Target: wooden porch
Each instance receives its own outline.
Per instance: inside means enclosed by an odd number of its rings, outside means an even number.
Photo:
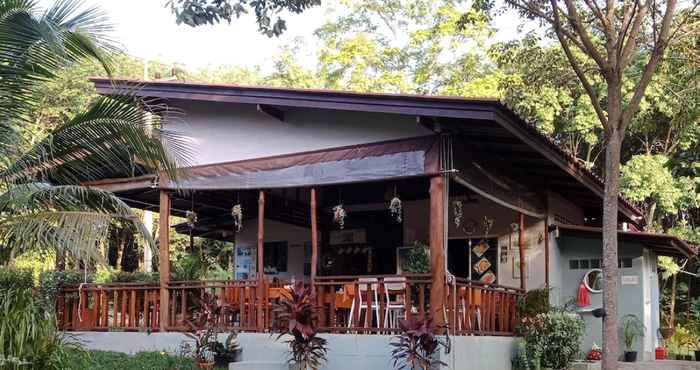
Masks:
[[[244,280],[170,282],[167,286],[167,306],[161,305],[159,284],[89,284],[66,286],[61,289],[57,303],[58,320],[60,329],[70,331],[156,331],[163,327],[166,331],[189,331],[187,320],[191,319],[197,298],[206,293],[214,295],[222,303],[229,305],[232,309],[220,325],[227,330],[254,332],[271,332],[273,319],[272,303],[287,294],[285,285],[273,286],[265,280],[260,290],[260,279]],[[413,315],[422,318],[429,314],[432,282],[430,274],[414,275],[317,277],[314,281],[318,311],[318,326],[322,332],[335,333],[389,334],[398,331],[398,320]],[[444,285],[445,297],[444,322],[452,335],[483,335],[512,336],[517,322],[516,303],[523,290],[457,279],[454,283]]]

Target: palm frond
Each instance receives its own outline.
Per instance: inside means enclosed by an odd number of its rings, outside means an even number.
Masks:
[[[32,93],[38,84],[51,78],[62,68],[78,61],[89,59],[97,60],[109,70],[108,52],[114,49],[112,41],[107,36],[111,27],[106,21],[104,14],[95,7],[80,11],[80,2],[75,0],[60,0],[41,16],[36,2],[19,0],[0,0],[0,120],[5,121],[26,119],[37,102]]]
[[[163,106],[153,105],[130,94],[99,98],[88,110],[55,129],[50,135],[29,150],[4,171],[0,172],[0,180],[14,184],[36,181],[63,184],[78,184],[82,182],[103,178],[107,175],[118,173],[127,176],[134,175],[136,167],[141,165],[156,171],[164,171],[173,179],[177,179],[179,175],[177,169],[190,163],[191,151],[188,138],[178,133],[162,129],[162,120],[175,118],[177,113]]]
[[[115,220],[132,223],[151,248],[155,250],[155,244],[150,234],[130,207],[107,191],[79,186],[55,186],[39,183],[13,185],[10,190],[0,196],[0,213],[2,217],[0,224],[0,246],[21,253],[29,249],[36,250],[63,250],[82,260],[102,262],[103,257],[98,246],[108,238],[110,224]]]

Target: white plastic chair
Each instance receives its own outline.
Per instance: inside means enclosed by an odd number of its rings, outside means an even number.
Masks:
[[[400,317],[405,317],[405,304],[406,278],[402,276],[396,276],[392,277],[384,277],[384,287],[386,308],[385,312],[384,325],[385,328],[398,328],[398,321]],[[392,301],[392,293],[395,299]],[[397,300],[400,296],[403,300]]]
[[[365,315],[367,315],[368,306],[367,302],[363,302],[363,295],[371,290],[374,296],[373,307],[374,315],[378,323],[379,317],[379,305],[377,289],[378,285],[378,278],[358,278],[358,291],[354,296],[348,320],[348,329],[352,326],[354,318],[354,312],[356,304],[356,300],[358,300],[359,314],[358,316],[361,323],[362,320],[362,314],[364,309]]]

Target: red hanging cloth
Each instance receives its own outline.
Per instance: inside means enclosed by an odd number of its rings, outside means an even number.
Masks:
[[[582,281],[579,287],[577,298],[577,305],[580,307],[584,307],[590,305],[590,297],[589,292],[584,283]]]

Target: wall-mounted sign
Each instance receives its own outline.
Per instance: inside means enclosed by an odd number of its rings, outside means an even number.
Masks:
[[[622,281],[621,279],[622,285],[639,285],[639,276],[635,275],[622,275]]]
[[[365,244],[367,239],[366,236],[366,229],[351,229],[349,230],[334,230],[330,232],[330,245],[357,244]]]

